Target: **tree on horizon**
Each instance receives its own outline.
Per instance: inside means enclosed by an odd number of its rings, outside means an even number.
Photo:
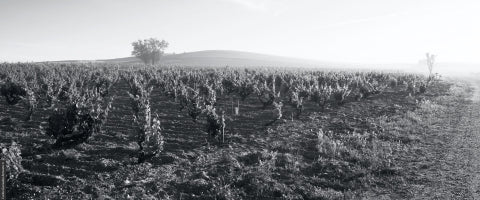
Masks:
[[[155,38],[148,38],[150,39],[138,40],[132,43],[133,48],[132,55],[140,59],[146,64],[156,64],[164,53],[164,49],[168,47],[169,43],[164,40],[159,40]]]

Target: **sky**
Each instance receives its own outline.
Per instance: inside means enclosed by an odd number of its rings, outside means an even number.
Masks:
[[[130,56],[132,50],[131,41],[153,37],[166,40],[170,44],[165,53],[179,53],[204,50],[235,50],[328,61],[370,63],[415,63],[424,58],[426,52],[435,53],[439,62],[480,63],[480,1],[475,0],[303,0],[0,0],[0,61],[14,62],[21,61],[84,60],[117,58]]]

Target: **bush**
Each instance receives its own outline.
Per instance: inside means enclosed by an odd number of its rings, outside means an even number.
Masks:
[[[372,95],[380,94],[388,85],[386,83],[384,84],[378,83],[380,82],[373,80],[375,81],[364,81],[362,85],[360,86],[359,91],[361,95],[361,98],[366,98]],[[392,78],[389,84],[391,86],[390,87],[394,88],[397,87],[398,83],[398,82],[396,79]]]
[[[37,107],[37,99],[35,95],[34,88],[29,87],[26,81],[22,83],[24,84],[15,83],[11,81],[7,81],[5,84],[4,83],[0,89],[0,91],[1,95],[5,97],[8,105],[14,105],[18,103],[22,100],[24,100],[22,102],[27,106],[28,110],[27,116],[24,120],[28,121],[30,120],[36,107]]]
[[[273,105],[274,103],[276,118],[275,120],[279,120],[281,119],[283,115],[282,116],[282,111],[283,103],[281,102],[274,102]]]
[[[333,90],[331,86],[323,85],[321,86],[317,86],[313,88],[313,91],[312,100],[315,102],[323,109],[325,108],[327,104],[330,99],[333,92]]]
[[[62,89],[66,83],[66,81],[61,78],[52,71],[49,71],[44,74],[38,78],[39,90],[39,97],[44,100],[45,104],[46,107],[53,108],[58,101],[59,96],[62,91]]]
[[[361,100],[360,99],[369,97],[372,93],[372,91],[370,91],[370,90],[366,85],[362,85],[359,90],[359,96],[357,100]]]
[[[31,120],[32,114],[33,116],[34,111],[37,107],[38,102],[34,92],[32,89],[29,88],[25,91],[27,91],[26,100],[25,98],[25,103],[28,109],[27,117],[24,119],[27,121]]]
[[[254,83],[250,80],[245,80],[240,83],[240,84],[237,88],[238,95],[240,96],[242,101],[243,101],[249,96],[253,93],[255,92],[255,88]]]
[[[407,87],[406,91],[411,95],[414,95],[416,92],[416,84],[412,81],[411,81],[407,83]]]
[[[392,77],[390,80],[390,87],[393,89],[397,87],[398,86],[398,82],[397,79]]]
[[[423,94],[424,93],[427,91],[427,85],[424,83],[422,83],[419,87],[419,93]]]
[[[274,102],[277,97],[281,93],[276,94],[275,92],[275,88],[269,88],[266,81],[264,83],[259,85],[256,89],[256,92],[258,96],[258,98],[262,104],[262,109],[266,109],[268,106],[273,105]]]
[[[200,92],[197,88],[197,90],[191,88],[187,86],[183,86],[181,91],[180,98],[180,108],[181,110],[185,108],[186,108],[188,114],[192,119],[195,123],[196,122],[198,117],[204,112],[204,108],[203,107],[202,102],[205,103],[202,99]]]
[[[23,168],[21,164],[22,158],[21,156],[20,145],[12,141],[11,145],[7,145],[0,142],[1,156],[0,160],[1,159],[6,161],[6,176],[7,182],[9,182],[13,180],[16,180],[18,176],[23,170]]]
[[[11,81],[7,81],[6,83],[1,86],[0,91],[1,95],[5,97],[8,105],[15,105],[27,95],[27,92],[23,86],[17,83],[15,83]]]
[[[320,130],[317,134],[317,149],[321,156],[328,158],[334,158],[338,156],[343,152],[344,152],[346,147],[345,147],[341,141],[332,139],[326,135]]]
[[[138,163],[142,163],[146,160],[153,157],[157,156],[163,149],[164,139],[161,133],[161,128],[160,119],[152,117],[151,109],[150,104],[150,95],[153,89],[152,87],[149,87],[147,83],[135,76],[129,79],[130,90],[128,93],[130,97],[131,101],[131,106],[133,111],[134,123],[136,124],[137,136],[137,143],[139,146],[139,150]]]
[[[304,107],[303,101],[304,97],[300,96],[300,93],[296,90],[290,92],[290,105],[294,108],[296,109],[296,117],[299,117],[303,111]]]
[[[216,108],[210,105],[207,105],[206,108],[207,128],[207,133],[208,133],[213,137],[217,137],[224,134],[225,122],[223,114],[220,117],[216,112]]]
[[[111,98],[105,103],[98,93],[94,92],[73,102],[71,102],[63,109],[56,110],[48,119],[48,126],[46,130],[46,134],[56,139],[54,146],[57,147],[67,147],[85,142],[93,135],[100,132],[101,128],[106,122],[113,98]]]
[[[351,90],[346,86],[341,86],[337,85],[337,87],[333,92],[333,96],[335,100],[338,105],[342,105],[346,101],[346,97],[351,93]]]
[[[214,106],[216,103],[217,98],[216,93],[216,91],[212,88],[214,87],[207,84],[202,84],[204,85],[200,86],[200,90],[199,92],[203,98],[204,100],[204,104],[206,105],[210,105]]]
[[[110,93],[110,89],[115,82],[117,77],[112,77],[104,76],[100,73],[102,72],[97,72],[92,75],[91,81],[90,81],[93,86],[93,87],[102,97],[106,97]]]
[[[144,115],[142,116],[135,117],[134,120],[137,126],[138,138],[137,142],[140,148],[139,151],[138,163],[141,163],[150,158],[157,156],[163,149],[164,139],[161,133],[161,126],[160,121],[157,116],[157,118],[152,118],[149,104],[145,108]]]
[[[236,91],[236,88],[237,86],[235,82],[231,80],[227,79],[224,79],[223,78],[222,83],[223,88],[227,95],[228,95]]]

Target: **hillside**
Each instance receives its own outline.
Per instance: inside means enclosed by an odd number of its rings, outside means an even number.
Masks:
[[[313,60],[301,59],[254,53],[238,51],[222,50],[207,50],[205,51],[200,51],[177,54],[166,54],[161,58],[160,63],[165,65],[200,66],[300,66],[307,67],[332,65],[328,63]],[[126,63],[140,63],[141,61],[134,57],[127,57],[123,58],[98,60],[97,61],[103,62]]]
[[[327,62],[315,60],[301,59],[297,58],[271,55],[248,52],[227,50],[207,50],[203,51],[199,51],[176,54],[166,54],[160,59],[160,64],[164,65],[185,66],[264,66],[287,67],[310,67],[356,69],[369,69],[401,71],[405,72],[428,73],[427,66],[423,63],[394,63],[376,64],[336,62]],[[451,62],[436,63],[434,71],[444,75],[464,75],[473,72],[480,72],[480,64],[474,64]],[[133,57],[125,57],[123,58],[92,60],[75,60],[53,61],[56,62],[97,62],[120,63],[126,64],[141,63],[140,59]]]

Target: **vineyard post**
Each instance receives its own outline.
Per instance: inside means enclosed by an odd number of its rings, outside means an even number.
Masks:
[[[177,89],[178,88],[174,87],[174,102],[177,103],[178,102],[177,97],[178,93],[177,95]]]
[[[234,106],[233,103],[234,105],[233,100],[233,95],[231,98],[231,107],[232,115],[234,115]]]
[[[225,127],[225,111],[222,111],[221,122],[222,120],[222,143],[225,143],[224,139]]]
[[[239,109],[240,109],[239,105],[239,101],[237,98],[237,107],[235,109],[235,115],[239,115]]]

